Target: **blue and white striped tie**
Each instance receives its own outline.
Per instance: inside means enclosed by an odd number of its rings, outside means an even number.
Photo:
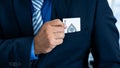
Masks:
[[[33,17],[32,22],[33,20],[33,25],[34,35],[36,35],[43,23],[42,15],[41,14],[41,10],[43,3],[44,0],[32,0],[33,8],[34,8]]]

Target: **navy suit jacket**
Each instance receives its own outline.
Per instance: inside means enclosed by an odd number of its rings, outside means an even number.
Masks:
[[[49,53],[47,54],[41,54],[39,59],[33,63],[35,68],[83,68],[87,68],[88,62],[87,64],[88,55],[91,48],[95,61],[94,66],[96,68],[120,68],[120,53],[118,41],[118,33],[117,29],[115,25],[116,20],[113,16],[112,12],[108,5],[107,0],[52,0],[52,7],[51,20],[58,18],[62,20],[64,18],[71,18],[80,17],[81,19],[81,31],[73,33],[66,34],[63,44],[59,46],[58,46]],[[31,0],[1,0],[0,3],[0,68],[6,68],[11,67],[11,68],[15,67],[22,68],[28,68],[31,66],[30,59],[30,54],[31,44],[34,37],[33,34],[32,19]]]

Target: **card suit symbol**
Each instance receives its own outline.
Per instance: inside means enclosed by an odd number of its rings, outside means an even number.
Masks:
[[[77,31],[76,27],[72,24],[68,27],[67,32],[69,33],[76,32]]]

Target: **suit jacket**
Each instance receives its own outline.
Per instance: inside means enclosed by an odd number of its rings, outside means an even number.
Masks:
[[[63,44],[62,44],[51,51],[50,53],[46,54],[41,54],[39,59],[33,63],[31,64],[34,64],[34,68],[87,68],[88,63],[87,61],[90,48],[92,48],[91,50],[93,54],[95,62],[94,65],[95,68],[120,68],[120,53],[118,41],[118,32],[115,25],[116,20],[113,16],[112,12],[108,5],[107,0],[52,0],[52,7],[51,20],[58,18],[62,20],[64,18],[71,18],[80,17],[81,19],[81,31],[73,33],[69,33],[65,36]],[[33,35],[32,21],[31,0],[1,0],[0,3],[0,67],[5,68],[11,67],[11,68],[15,67],[22,68],[28,68],[31,66],[30,59],[30,54],[31,44],[33,40],[34,36]]]

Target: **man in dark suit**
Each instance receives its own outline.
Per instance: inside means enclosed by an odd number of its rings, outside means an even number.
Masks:
[[[27,68],[31,67],[36,68],[87,68],[88,66],[88,56],[90,49],[91,48],[93,56],[94,56],[94,68],[120,68],[120,53],[118,41],[118,32],[115,25],[116,20],[113,16],[112,12],[109,7],[107,1],[108,0],[45,0],[44,8],[42,10],[43,15],[42,15],[44,23],[36,34],[34,36],[33,25],[32,27],[33,21],[32,22],[33,16],[32,17],[33,12],[33,8],[31,0],[1,0],[0,3],[0,68],[15,68],[13,67],[20,68]],[[66,26],[62,21],[65,18],[80,18],[80,22],[77,24],[81,24],[80,31],[65,34],[64,32],[67,27]],[[35,53],[34,59],[30,58],[31,52]],[[77,23],[78,22],[74,22],[73,25]]]

